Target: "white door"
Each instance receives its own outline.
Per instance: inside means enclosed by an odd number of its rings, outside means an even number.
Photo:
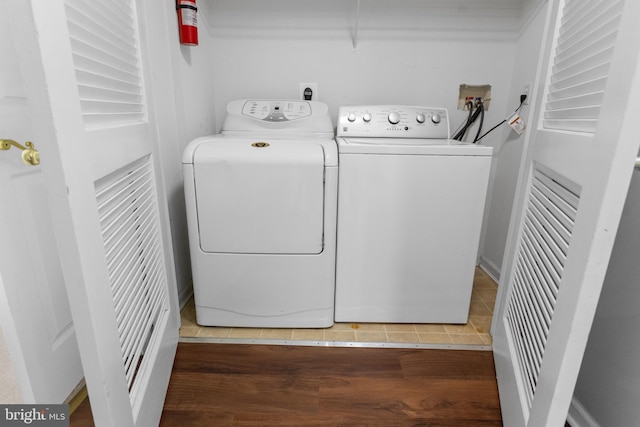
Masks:
[[[566,418],[633,169],[640,141],[640,73],[638,65],[640,50],[640,2],[633,0],[550,0],[548,26],[533,100],[534,114],[528,139],[527,157],[523,164],[502,274],[503,280],[494,319],[494,352],[504,424],[508,426],[563,426]]]
[[[139,3],[132,0],[85,1],[79,0],[35,0],[27,2],[14,2],[11,8],[13,27],[20,50],[27,95],[36,118],[33,138],[40,151],[55,233],[94,418],[98,426],[158,425],[177,343],[179,316],[165,196],[159,180],[152,149],[154,141],[153,117],[145,82],[151,73],[144,68],[145,39],[138,22]]]
[[[82,379],[83,374],[72,320],[55,239],[42,168],[38,166],[28,166],[22,162],[20,149],[13,147],[6,151],[0,151],[0,266],[3,282],[0,286],[0,321],[11,352],[23,400],[27,403],[62,403]],[[0,56],[2,63],[0,70],[0,139],[13,139],[24,145],[25,141],[33,139],[31,115],[25,92],[9,16],[10,0],[0,0],[0,28],[6,29],[0,32]]]

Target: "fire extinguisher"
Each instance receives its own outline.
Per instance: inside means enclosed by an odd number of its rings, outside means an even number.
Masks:
[[[186,45],[198,45],[197,13],[196,0],[176,0],[176,6],[178,17],[180,43]]]

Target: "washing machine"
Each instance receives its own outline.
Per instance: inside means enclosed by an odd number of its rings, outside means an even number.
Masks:
[[[333,125],[326,105],[320,102],[276,100],[236,100],[228,104],[221,134],[197,138],[186,147],[183,157],[184,183],[197,324],[210,326],[307,328],[332,326],[334,317],[335,266],[337,204],[338,157]]]
[[[339,108],[337,139],[340,162],[335,318],[336,322],[435,323],[467,323],[492,156],[492,147],[464,143],[450,139],[449,116],[446,109],[413,106],[372,105]]]

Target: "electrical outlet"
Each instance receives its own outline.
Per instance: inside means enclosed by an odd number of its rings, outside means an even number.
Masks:
[[[314,101],[318,101],[318,83],[306,83],[302,82],[300,83],[299,84],[299,99],[304,100],[305,100],[305,92],[309,90],[306,89],[311,89],[311,98],[310,100]]]
[[[525,83],[522,90],[521,95],[526,95],[527,98],[526,99],[523,104],[523,105],[527,105],[531,95],[530,96],[531,83]]]

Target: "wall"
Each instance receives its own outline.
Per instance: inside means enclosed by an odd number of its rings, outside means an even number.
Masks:
[[[212,76],[213,59],[211,53],[211,37],[206,17],[207,2],[199,3],[199,46],[184,46],[179,44],[176,12],[174,2],[164,2],[164,10],[158,10],[154,1],[148,0],[149,6],[144,10],[150,47],[150,66],[154,70],[151,85],[153,104],[158,140],[158,156],[161,166],[164,187],[167,195],[179,299],[182,307],[192,294],[190,261],[188,243],[181,160],[184,147],[195,137],[215,132],[214,99]]]
[[[496,279],[499,279],[506,243],[507,235],[517,182],[525,133],[519,135],[506,125],[494,131],[500,136],[487,142],[494,147],[494,159],[491,178],[492,183],[485,211],[483,233],[480,252],[480,266]],[[547,9],[547,1],[529,0],[525,5],[520,27],[521,29],[517,41],[514,65],[509,77],[508,100],[508,108],[504,111],[505,117],[518,106],[520,96],[526,82],[532,86],[535,79]],[[527,104],[519,111],[529,129],[534,125],[529,120],[531,110]]]
[[[572,407],[572,427],[619,426],[640,426],[640,371],[638,363],[640,359],[640,341],[637,334],[640,329],[640,288],[638,284],[640,276],[640,264],[637,257],[640,252],[640,172],[635,172],[633,177],[605,279],[574,394],[574,401]]]
[[[173,169],[174,177],[169,181],[174,185],[169,193],[174,241],[174,255],[177,267],[180,303],[182,307],[192,294],[191,277],[191,268],[188,242],[181,158],[185,147],[193,138],[214,133],[216,124],[214,109],[216,96],[214,90],[213,73],[215,58],[211,55],[212,47],[211,27],[207,19],[207,3],[202,1],[199,5],[199,46],[188,46],[173,44],[172,55],[176,79],[175,94],[178,130],[177,146],[172,154],[173,166],[179,168]],[[172,25],[169,38],[178,41],[177,25]],[[175,18],[175,11],[169,16]],[[174,2],[167,2],[172,6]]]
[[[507,99],[510,85],[515,49],[514,41],[520,16],[520,3],[511,1],[482,2],[483,8],[474,2],[416,1],[391,2],[374,0],[362,2],[358,14],[355,1],[331,1],[276,0],[267,2],[255,0],[224,0],[210,3],[213,38],[215,110],[218,126],[222,123],[226,104],[234,98],[298,98],[299,82],[318,82],[319,100],[328,104],[335,124],[338,107],[343,105],[387,103],[443,106],[449,109],[453,118],[453,129],[466,118],[466,113],[456,110],[460,83],[493,85],[491,107],[485,120],[487,124],[502,120],[504,112],[513,102]]]

